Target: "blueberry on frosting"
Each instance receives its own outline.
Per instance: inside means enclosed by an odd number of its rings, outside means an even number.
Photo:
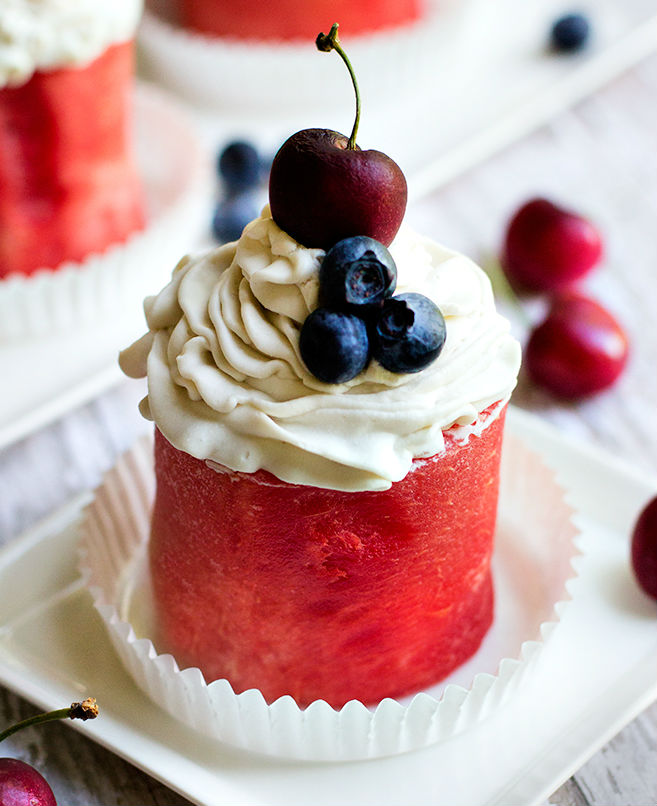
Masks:
[[[340,241],[327,252],[321,265],[319,277],[320,281],[319,302],[321,306],[337,310],[344,310],[362,316],[370,309],[379,308],[387,297],[391,296],[396,286],[397,272],[395,263],[389,251],[384,245],[372,238],[365,236],[354,236]]]
[[[372,354],[384,368],[396,373],[411,373],[421,371],[436,359],[444,346],[446,335],[445,321],[438,307],[427,297],[418,293],[404,293],[386,301],[371,331],[371,344]]]
[[[366,325],[363,320],[352,314],[330,310],[325,308],[318,308],[307,317],[301,329],[299,345],[301,356],[309,371],[317,378],[326,383],[343,383],[357,376],[369,363],[369,344]]]
[[[445,321],[438,307],[428,298],[418,293],[407,293],[392,297],[396,286],[397,272],[395,262],[385,246],[370,237],[355,236],[340,241],[326,253],[319,271],[319,307],[308,316],[302,328],[300,339],[301,356],[309,371],[320,380],[329,383],[342,383],[352,379],[367,367],[371,355],[386,369],[395,373],[413,373],[422,370],[434,361],[442,350],[446,336]]]

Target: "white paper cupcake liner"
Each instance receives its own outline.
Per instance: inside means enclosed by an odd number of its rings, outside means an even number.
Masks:
[[[402,700],[386,699],[371,708],[353,699],[338,712],[321,700],[302,710],[289,695],[269,705],[257,689],[235,694],[227,679],[206,683],[199,668],[180,669],[171,655],[159,655],[151,640],[153,619],[145,558],[154,485],[151,441],[144,438],[110,470],[87,511],[82,527],[81,570],[117,653],[137,684],[150,698],[170,714],[205,735],[237,747],[279,757],[323,761],[373,758],[419,749],[468,729],[501,706],[521,685],[543,656],[541,649],[552,632],[569,596],[565,583],[575,575],[570,562],[575,555],[572,510],[564,503],[563,492],[538,456],[517,439],[507,435],[504,452],[494,572],[496,591],[495,622],[477,654],[441,683]]]
[[[231,113],[237,111],[277,117],[300,110],[305,114],[317,110],[347,110],[353,115],[353,98],[344,67],[338,58],[326,59],[317,54],[313,41],[272,42],[208,36],[181,28],[167,21],[164,14],[146,10],[138,34],[140,67],[146,74],[200,107]],[[478,62],[476,58],[486,45],[491,4],[483,0],[427,0],[425,12],[420,20],[407,25],[358,36],[350,36],[346,26],[339,31],[357,73],[362,96],[370,104],[385,103],[394,115],[395,102],[410,95],[419,97],[429,91],[434,100],[445,92],[456,93]],[[318,20],[317,32],[327,32],[334,20]]]
[[[167,282],[173,266],[182,255],[196,246],[211,217],[211,183],[213,171],[196,135],[177,104],[156,88],[140,84],[135,91],[134,139],[137,163],[145,195],[147,224],[145,229],[135,233],[125,243],[113,245],[101,254],[91,255],[81,263],[66,263],[54,269],[45,268],[30,276],[14,275],[0,281],[0,343],[29,338],[38,338],[130,315],[138,316],[144,296],[153,293]]]

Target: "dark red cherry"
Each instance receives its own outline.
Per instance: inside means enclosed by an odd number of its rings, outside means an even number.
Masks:
[[[574,399],[594,394],[612,385],[622,372],[628,357],[628,340],[619,322],[596,301],[575,292],[565,292],[555,298],[546,319],[532,331],[525,350],[525,366],[531,379],[536,383],[559,398]]]
[[[280,228],[307,247],[329,249],[340,240],[359,235],[368,236],[389,247],[404,218],[407,198],[406,180],[400,168],[390,157],[376,150],[361,151],[359,147],[349,148],[346,135],[323,129],[310,129],[298,132],[290,137],[275,156],[270,173],[269,197],[272,216]]]
[[[644,508],[638,518],[633,531],[631,543],[631,564],[636,580],[645,593],[657,601],[657,495]]]
[[[18,759],[3,757],[0,761],[0,806],[56,806],[56,801],[51,788],[41,774],[30,765]],[[75,702],[69,707],[33,716],[0,731],[0,742],[17,732],[27,727],[61,719],[79,719],[84,720],[93,719],[99,714],[95,698],[88,698],[81,702]]]
[[[11,758],[0,758],[0,805],[5,806],[57,806],[53,792],[46,780],[37,770],[22,760]]]
[[[567,288],[593,268],[599,262],[602,252],[602,243],[599,233],[590,221],[574,212],[561,208],[546,199],[536,198],[523,205],[513,216],[506,231],[501,258],[502,265],[509,280],[516,289],[532,292],[552,292]]]
[[[305,129],[294,134],[284,143],[274,158],[270,171],[269,196],[272,217],[279,227],[305,246],[327,249],[343,239],[359,235],[368,236],[388,246],[396,235],[404,215],[407,201],[407,184],[401,169],[389,156],[377,150],[363,150],[355,143],[360,115],[360,95],[353,70],[337,39],[337,25],[333,25],[329,36],[319,34],[316,45],[322,50],[336,50],[349,69],[356,94],[356,120],[350,137],[328,129]]]

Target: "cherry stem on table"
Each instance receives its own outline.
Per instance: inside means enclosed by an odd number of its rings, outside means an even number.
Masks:
[[[81,702],[75,702],[69,707],[56,710],[36,715],[19,722],[0,732],[0,742],[22,729],[31,726],[61,719],[81,719],[84,721],[95,718],[98,714],[98,707],[94,698],[89,698]]]

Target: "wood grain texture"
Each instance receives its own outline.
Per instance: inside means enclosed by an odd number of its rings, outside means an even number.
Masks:
[[[549,799],[551,806],[650,806],[657,803],[657,703],[653,705],[606,745]]]
[[[620,383],[607,393],[582,404],[560,404],[522,382],[513,401],[541,415],[576,438],[594,442],[655,477],[657,470],[657,431],[654,426],[657,390],[655,322],[657,318],[657,244],[655,238],[657,167],[653,158],[656,123],[657,58],[651,58],[583,103],[409,210],[409,221],[418,230],[477,257],[496,252],[503,224],[515,207],[532,195],[549,195],[594,217],[605,234],[606,256],[601,266],[586,282],[586,287],[617,314],[629,332],[633,347],[631,364]],[[119,453],[130,445],[137,434],[148,429],[135,410],[143,387],[126,384],[0,453],[0,543],[6,542],[78,491],[94,486]],[[14,736],[1,750],[37,765],[51,782],[62,806],[184,806],[186,800],[64,725],[53,725]],[[550,798],[554,806],[648,806],[657,803],[656,745],[657,706],[653,706],[613,739]],[[0,689],[0,726],[35,712],[23,699]],[[540,316],[540,302],[527,307],[532,316]],[[527,336],[520,321],[513,322],[521,339]]]

